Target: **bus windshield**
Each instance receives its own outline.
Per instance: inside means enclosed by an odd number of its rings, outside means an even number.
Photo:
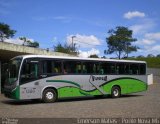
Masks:
[[[6,73],[8,74],[6,75],[7,77],[5,82],[11,84],[13,84],[16,80],[17,82],[18,77],[19,69],[22,59],[23,58],[15,58],[11,60],[10,61],[8,65],[8,68]]]

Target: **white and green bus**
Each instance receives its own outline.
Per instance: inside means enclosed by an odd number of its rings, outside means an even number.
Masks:
[[[37,55],[25,55],[23,56],[18,56],[10,60],[9,65],[7,71],[7,77],[5,81],[4,92],[5,96],[9,98],[21,100],[22,99],[40,99],[46,102],[55,102],[59,98],[68,97],[91,96],[99,96],[110,95],[114,98],[120,97],[121,95],[139,92],[147,90],[146,62],[142,61],[121,60],[109,59],[86,58],[70,57],[49,56]]]

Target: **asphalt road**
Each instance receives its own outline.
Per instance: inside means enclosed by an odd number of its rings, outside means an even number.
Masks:
[[[147,91],[130,95],[126,95],[121,97],[122,98],[114,99],[108,97],[100,98],[86,98],[66,99],[62,99],[55,103],[48,103],[50,104],[31,101],[21,101],[11,100],[6,98],[2,95],[0,95],[0,117],[21,118],[101,118],[112,117],[116,118],[121,117],[121,118],[126,117],[124,118],[149,117],[160,117],[160,83],[156,83],[156,84],[151,85]]]

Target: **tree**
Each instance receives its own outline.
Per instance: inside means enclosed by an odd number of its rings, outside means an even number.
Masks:
[[[37,48],[39,48],[39,43],[36,41],[32,41],[29,39],[25,37],[20,37],[19,39],[24,41],[23,44],[23,46],[27,46]]]
[[[60,52],[74,55],[77,55],[78,54],[77,50],[78,51],[76,47],[74,47],[74,49],[70,46],[66,44],[68,43],[66,43],[63,45],[60,43],[59,42],[57,46],[54,46],[54,51],[56,52]]]
[[[28,45],[30,47],[39,48],[39,43],[36,41],[32,42]]]
[[[160,54],[158,54],[157,57],[160,58]]]
[[[19,37],[19,39],[23,41],[23,46],[26,45],[30,44],[28,43],[32,41],[29,40],[25,37]]]
[[[153,54],[148,54],[147,57],[150,58],[155,57]]]
[[[99,58],[98,55],[94,54],[92,55],[90,55],[89,58]]]
[[[101,58],[106,59],[106,56],[102,56]]]
[[[132,30],[130,30],[126,27],[120,26],[117,27],[115,28],[117,29],[112,29],[108,31],[109,35],[110,36],[106,38],[107,46],[108,44],[108,49],[104,51],[105,54],[109,54],[116,53],[117,57],[120,59],[124,57],[128,57],[128,54],[134,51],[137,51],[138,47],[137,46],[133,46],[132,43],[133,42],[134,42],[138,39],[132,38]]]
[[[71,52],[71,48],[69,46],[65,45],[64,46],[60,43],[58,43],[58,45],[54,47],[54,51],[56,52],[69,53]]]
[[[14,30],[10,29],[10,26],[4,23],[0,23],[0,41],[3,42],[4,42],[4,40],[14,36],[14,34],[17,32]]]
[[[140,56],[137,56],[137,58],[146,58],[142,55],[138,55]]]

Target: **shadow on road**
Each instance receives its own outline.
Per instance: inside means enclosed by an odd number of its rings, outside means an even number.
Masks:
[[[106,96],[100,97],[96,96],[98,97],[82,97],[76,98],[78,97],[74,98],[76,97],[72,98],[67,98],[59,99],[58,102],[73,102],[80,101],[93,100],[107,99],[115,99],[115,98],[111,98],[111,96]],[[116,100],[121,99],[132,97],[139,97],[144,95],[123,95],[119,98],[117,98],[118,99]]]
[[[3,102],[1,103],[12,105],[23,105],[36,104],[41,104],[44,103],[39,100],[34,100],[36,101],[32,100],[4,100],[0,102]]]
[[[76,102],[80,101],[93,100],[108,99],[114,99],[109,96],[105,96],[101,97],[96,96],[98,97],[80,97],[66,98],[62,98],[57,101],[56,104],[64,102]],[[1,103],[12,105],[23,105],[38,104],[46,104],[44,103],[40,100],[4,100],[0,102],[3,102]],[[122,96],[121,97],[116,99],[116,100],[121,99],[125,99],[131,97],[139,97],[144,95],[124,95]],[[52,104],[51,102],[50,104]]]

